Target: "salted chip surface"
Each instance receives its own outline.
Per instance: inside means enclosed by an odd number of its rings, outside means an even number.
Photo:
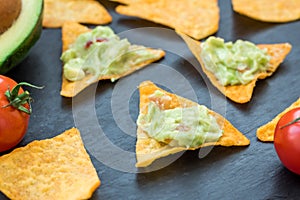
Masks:
[[[274,135],[276,126],[281,117],[286,113],[291,110],[297,107],[300,107],[300,98],[292,104],[287,108],[276,116],[273,120],[264,125],[263,125],[257,129],[256,135],[259,140],[263,142],[273,142],[274,140]]]
[[[85,149],[78,129],[72,128],[59,135],[54,138],[31,142],[27,146],[15,149],[10,153],[0,157],[0,189],[9,199],[36,200],[45,200],[86,199],[90,198],[95,190],[99,187],[100,183],[97,173]]]
[[[90,85],[100,80],[116,80],[132,73],[144,67],[145,67],[151,63],[156,61],[164,57],[165,53],[163,50],[157,49],[147,48],[147,50],[157,56],[155,57],[157,58],[148,59],[145,61],[136,65],[131,65],[129,70],[119,74],[101,76],[97,79],[94,81],[90,81],[92,76],[93,75],[88,75],[83,78],[82,80],[76,81],[71,81],[67,80],[63,75],[62,80],[62,85],[60,93],[62,96],[69,97],[73,97]],[[72,43],[74,43],[77,37],[81,34],[92,30],[83,25],[79,24],[75,22],[65,22],[62,28],[62,42],[63,48],[62,46],[63,51],[66,51]]]
[[[191,148],[171,146],[165,143],[159,142],[148,135],[147,132],[143,131],[141,127],[138,126],[137,130],[136,153],[136,158],[137,160],[136,167],[145,167],[150,165],[155,160],[181,151],[190,150],[194,150],[202,147],[215,145],[216,146],[246,146],[250,144],[250,140],[245,136],[228,121],[224,117],[217,113],[209,109],[209,113],[215,117],[218,124],[223,130],[223,134],[217,142],[206,142],[199,146]],[[149,96],[153,95],[157,90],[161,91],[171,98],[166,98],[162,97],[162,98],[155,101],[162,105],[163,109],[171,109],[181,107],[188,107],[197,106],[197,103],[187,99],[166,91],[160,88],[150,81],[146,81],[139,84],[140,102],[140,114],[143,113],[143,114],[147,113],[150,100]]]
[[[203,71],[207,76],[213,85],[222,93],[227,97],[233,101],[239,103],[246,103],[250,101],[253,93],[254,88],[258,79],[264,79],[272,75],[276,71],[279,66],[284,60],[291,50],[292,46],[288,43],[270,44],[258,44],[257,47],[267,50],[267,54],[271,57],[268,66],[268,70],[265,72],[261,72],[256,75],[252,81],[246,84],[232,85],[225,86],[221,85],[213,73],[208,70],[205,66],[204,62],[200,56],[201,52],[201,46],[199,41],[194,40],[186,35],[178,32],[178,33],[183,39],[187,44],[189,48],[194,55],[200,63]]]
[[[297,20],[300,18],[300,0],[275,0],[277,1],[269,0],[232,0],[233,10],[241,14],[257,20],[268,22],[287,22]]]
[[[62,26],[64,22],[69,21],[92,24],[106,24],[111,22],[112,18],[108,11],[98,1],[94,0],[45,0],[44,3],[43,27],[53,28],[57,28]]]
[[[198,40],[206,37],[218,31],[220,17],[218,4],[217,0],[150,0],[115,0],[128,5],[121,5],[116,7],[116,11],[121,14],[129,16],[134,16],[167,26],[180,31]]]

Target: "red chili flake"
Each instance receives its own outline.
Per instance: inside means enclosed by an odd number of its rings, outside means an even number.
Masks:
[[[106,38],[98,38],[97,37],[96,42],[105,42],[109,40]]]
[[[85,45],[85,49],[88,49],[93,43],[93,41],[87,41]]]

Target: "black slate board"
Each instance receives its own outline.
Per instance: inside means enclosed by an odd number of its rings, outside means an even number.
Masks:
[[[142,31],[142,40],[134,36],[129,39],[133,43],[136,38],[139,42],[149,42],[154,47],[165,46],[165,43],[159,43],[152,38],[159,38],[179,46],[173,51],[167,51],[166,57],[155,65],[144,69],[125,79],[114,82],[104,81],[93,86],[82,95],[91,94],[93,98],[68,99],[59,95],[61,83],[61,63],[59,59],[61,52],[61,29],[44,29],[41,37],[28,56],[22,63],[7,74],[18,82],[25,81],[46,87],[42,90],[30,89],[34,99],[33,110],[27,134],[23,140],[18,146],[23,146],[36,139],[43,139],[52,137],[71,127],[81,125],[77,117],[83,112],[76,110],[82,106],[91,109],[95,108],[96,119],[106,136],[112,144],[130,154],[134,153],[135,143],[134,131],[127,134],[117,125],[120,119],[123,124],[128,121],[128,130],[133,130],[138,113],[138,93],[135,89],[138,85],[128,84],[130,95],[125,101],[126,108],[115,107],[111,106],[112,98],[120,99],[120,95],[114,93],[127,81],[153,78],[163,82],[169,80],[169,85],[161,84],[169,89],[178,88],[181,80],[165,76],[161,69],[173,69],[189,83],[193,91],[183,88],[177,90],[178,95],[189,97],[190,92],[195,92],[198,102],[218,111],[223,111],[223,115],[251,140],[251,145],[247,147],[214,147],[206,157],[200,159],[197,151],[187,151],[173,163],[161,169],[146,173],[133,171],[127,172],[118,168],[122,165],[126,166],[134,164],[135,160],[121,159],[117,160],[112,157],[106,164],[96,157],[97,153],[90,149],[89,145],[101,148],[102,141],[92,141],[84,140],[102,183],[91,199],[265,199],[300,199],[300,177],[290,172],[282,166],[276,154],[272,143],[262,143],[257,140],[255,134],[257,128],[270,120],[299,97],[299,92],[298,82],[300,74],[299,66],[300,60],[300,21],[281,24],[259,22],[233,12],[230,0],[219,0],[221,18],[219,30],[215,35],[222,37],[226,40],[244,39],[257,43],[272,43],[289,42],[293,45],[293,49],[284,62],[273,76],[258,82],[251,101],[246,104],[237,104],[225,99],[213,88],[202,74],[196,61],[183,42],[175,33],[160,34],[154,29],[153,35]],[[135,28],[147,27],[166,28],[160,25],[137,18],[118,15],[113,8],[118,4],[104,0],[100,1],[109,11],[114,21],[109,25],[118,33],[124,34],[128,30],[135,32]],[[130,112],[123,119],[118,113]],[[7,198],[0,193],[0,200]],[[102,148],[105,153],[111,153]]]

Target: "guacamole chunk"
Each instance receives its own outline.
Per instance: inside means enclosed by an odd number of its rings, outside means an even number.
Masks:
[[[71,46],[62,54],[61,59],[64,64],[64,77],[70,81],[75,81],[83,79],[88,74],[92,74],[95,79],[101,76],[108,75],[122,74],[130,70],[130,68],[148,60],[156,58],[158,55],[152,53],[145,46],[131,45],[127,39],[121,39],[114,33],[110,27],[106,26],[98,26],[91,31],[81,34]]]
[[[225,43],[223,39],[211,36],[205,42],[201,44],[202,50],[200,55],[205,65],[205,68],[214,74],[222,86],[233,85],[246,84],[253,80],[256,74],[267,71],[270,58],[266,51],[260,49],[254,44],[250,42],[246,41],[238,40],[234,43],[230,42]]]
[[[205,142],[215,142],[222,136],[222,131],[219,126],[215,118],[210,114],[205,106],[197,106],[185,108],[177,108],[165,110],[162,110],[154,101],[150,101],[147,114],[140,114],[137,121],[138,126],[142,128],[151,137],[160,142],[168,143],[171,146],[195,147],[199,146]],[[154,94],[160,97],[162,92],[157,90]]]

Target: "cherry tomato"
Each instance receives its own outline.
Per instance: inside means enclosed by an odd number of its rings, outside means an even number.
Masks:
[[[11,105],[11,100],[15,99],[13,95],[10,101],[5,94],[7,90],[11,91],[17,84],[15,81],[5,76],[0,75],[0,152],[8,150],[12,148],[18,144],[23,138],[27,130],[30,116],[30,114],[20,110],[25,108],[30,112],[30,106],[28,101],[30,98],[23,100],[20,105],[16,101],[15,105],[20,106],[20,109]],[[18,96],[24,94],[24,90],[20,87],[16,93],[16,98],[21,98]],[[22,96],[27,96],[26,94]]]
[[[274,146],[279,158],[285,167],[291,171],[295,173],[300,175],[300,107],[291,110],[284,114],[277,123],[274,135]]]

